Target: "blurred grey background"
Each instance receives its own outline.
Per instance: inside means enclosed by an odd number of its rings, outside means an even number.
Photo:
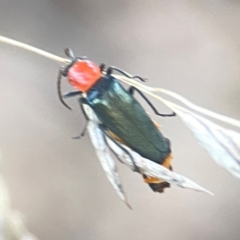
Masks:
[[[68,102],[76,109],[70,112],[60,104],[56,92],[56,78],[59,65],[38,55],[0,43],[0,144],[4,158],[1,168],[9,188],[13,207],[21,211],[24,215],[27,226],[40,239],[62,240],[69,239],[99,240],[146,239],[188,240],[223,239],[240,240],[240,181],[218,167],[198,144],[186,127],[177,119],[154,118],[161,124],[164,135],[171,139],[174,157],[173,166],[174,170],[190,178],[215,193],[214,197],[174,187],[161,194],[153,193],[147,185],[143,183],[142,178],[122,165],[118,164],[123,183],[133,210],[129,210],[119,199],[112,188],[99,164],[88,136],[76,142],[70,138],[78,134],[83,123],[83,119],[75,98]],[[86,55],[95,62],[118,66],[127,71],[150,79],[147,85],[162,87],[176,92],[204,107],[240,119],[240,2],[232,0],[227,1],[199,1],[181,0],[177,1],[159,0],[138,1],[84,0],[0,0],[0,34],[21,41],[62,56],[64,47],[71,47],[77,55]],[[169,111],[160,103],[152,100],[160,111]],[[66,82],[64,86],[65,91],[70,89]]]

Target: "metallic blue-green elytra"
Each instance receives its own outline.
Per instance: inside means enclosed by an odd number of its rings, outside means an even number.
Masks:
[[[128,146],[142,156],[157,163],[162,164],[164,161],[171,153],[170,146],[170,141],[162,135],[139,102],[126,90],[119,83],[111,74],[104,76],[94,85],[88,90],[86,100],[104,126],[117,136]]]

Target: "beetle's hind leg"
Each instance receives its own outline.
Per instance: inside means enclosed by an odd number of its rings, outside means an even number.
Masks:
[[[158,115],[164,117],[173,117],[177,115],[175,114],[177,113],[173,112],[170,114],[163,114],[159,113],[152,103],[149,100],[140,90],[133,86],[132,86],[128,89],[129,93],[133,96],[134,95],[134,91],[138,92],[141,97],[145,100],[152,109],[156,115]]]
[[[141,169],[139,169],[139,168],[136,164],[131,154],[117,142],[117,140],[113,139],[115,138],[111,136],[108,130],[103,124],[98,124],[99,128],[103,131],[105,139],[106,144],[110,147],[109,148],[116,158],[122,163],[121,159],[120,159],[114,151],[109,145],[106,140],[106,136],[107,137],[113,141],[117,146],[129,156],[133,164],[133,171],[136,172],[141,173]]]

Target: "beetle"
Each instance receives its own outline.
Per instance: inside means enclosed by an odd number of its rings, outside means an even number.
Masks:
[[[85,126],[77,138],[83,137],[86,131],[89,118],[83,106],[88,105],[96,115],[100,122],[99,127],[106,135],[116,142],[120,141],[143,157],[172,170],[171,163],[172,156],[169,139],[164,137],[142,106],[134,97],[134,92],[138,92],[141,97],[145,100],[152,109],[156,115],[164,117],[174,117],[177,113],[163,114],[159,113],[153,105],[141,91],[132,86],[127,91],[112,74],[115,71],[129,78],[141,81],[145,81],[145,79],[137,75],[133,76],[126,72],[118,68],[110,66],[106,69],[105,64],[98,65],[89,60],[85,57],[75,57],[73,53],[69,48],[64,51],[71,62],[60,69],[58,76],[58,93],[60,101],[67,107],[71,109],[65,102],[63,98],[78,96],[81,109],[86,120]],[[147,176],[143,174],[144,181],[150,186],[153,191],[158,192],[163,192],[165,188],[170,187],[169,183],[156,178]],[[61,90],[61,80],[62,76],[67,78],[69,83],[78,90],[62,95]],[[139,170],[133,161],[135,171],[140,172]]]
[[[104,64],[98,65],[90,61],[85,57],[76,58],[70,49],[66,49],[67,59],[55,55],[23,43],[1,36],[0,41],[9,44],[31,51],[50,59],[66,65],[59,70],[57,85],[59,99],[66,107],[71,109],[65,102],[63,98],[67,98],[76,96],[80,96],[79,101],[82,111],[87,121],[80,135],[75,138],[83,137],[87,129],[97,155],[108,178],[116,191],[123,201],[129,206],[119,178],[113,155],[126,165],[131,169],[141,174],[154,192],[161,192],[172,183],[177,186],[211,194],[211,192],[200,186],[193,181],[177,173],[172,171],[171,163],[172,157],[171,152],[170,141],[162,135],[157,124],[153,122],[143,108],[133,96],[134,92],[138,92],[142,98],[146,101],[156,114],[165,117],[169,117],[178,116],[194,135],[198,142],[208,153],[216,163],[232,175],[240,179],[240,134],[234,130],[223,127],[209,120],[211,118],[228,124],[232,127],[240,127],[240,121],[217,113],[196,105],[184,97],[174,92],[165,89],[146,86],[135,80],[145,81],[145,79],[138,76],[133,76],[118,68],[110,67],[106,69]],[[170,114],[160,114],[143,93],[146,93],[164,104],[174,112]],[[61,88],[61,82],[62,76],[67,77],[70,84],[78,90],[62,95]],[[155,94],[157,93],[163,93],[179,101],[181,105],[175,103]],[[131,86],[128,90],[125,90],[118,81],[123,82]],[[122,75],[113,75],[113,71],[116,71]],[[206,115],[208,118],[201,116]]]

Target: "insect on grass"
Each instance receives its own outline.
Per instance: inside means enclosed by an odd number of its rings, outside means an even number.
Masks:
[[[68,108],[70,108],[66,103],[66,99],[70,97],[77,97],[86,121],[85,126],[78,137],[84,136],[85,132],[88,131],[97,155],[108,178],[121,199],[127,203],[127,201],[117,170],[114,159],[116,158],[134,171],[142,175],[143,179],[151,188],[154,192],[161,192],[172,184],[182,187],[204,192],[211,193],[189,179],[172,171],[172,159],[170,141],[160,131],[158,125],[154,123],[141,105],[134,97],[134,93],[138,93],[149,105],[152,109],[154,113],[162,117],[173,117],[177,115],[186,125],[192,132],[198,141],[207,151],[216,162],[234,176],[240,178],[240,134],[234,131],[224,128],[197,114],[197,112],[208,117],[222,121],[230,125],[240,127],[240,122],[236,120],[213,112],[195,105],[186,99],[179,95],[170,91],[159,88],[154,88],[147,86],[143,83],[146,80],[140,76],[130,74],[118,68],[110,66],[106,67],[105,64],[97,64],[89,60],[85,57],[75,57],[70,49],[66,49],[67,58],[61,58],[24,44],[2,37],[0,37],[0,41],[15,45],[37,53],[63,64],[58,75],[58,94],[61,102]],[[145,94],[157,99],[170,108],[173,111],[169,113],[159,113],[156,107],[150,101]],[[66,94],[62,94],[61,87],[61,78],[66,77],[68,81],[76,90]],[[158,95],[155,93],[162,93],[182,102],[183,107]],[[123,88],[120,82],[130,85],[129,89]]]

